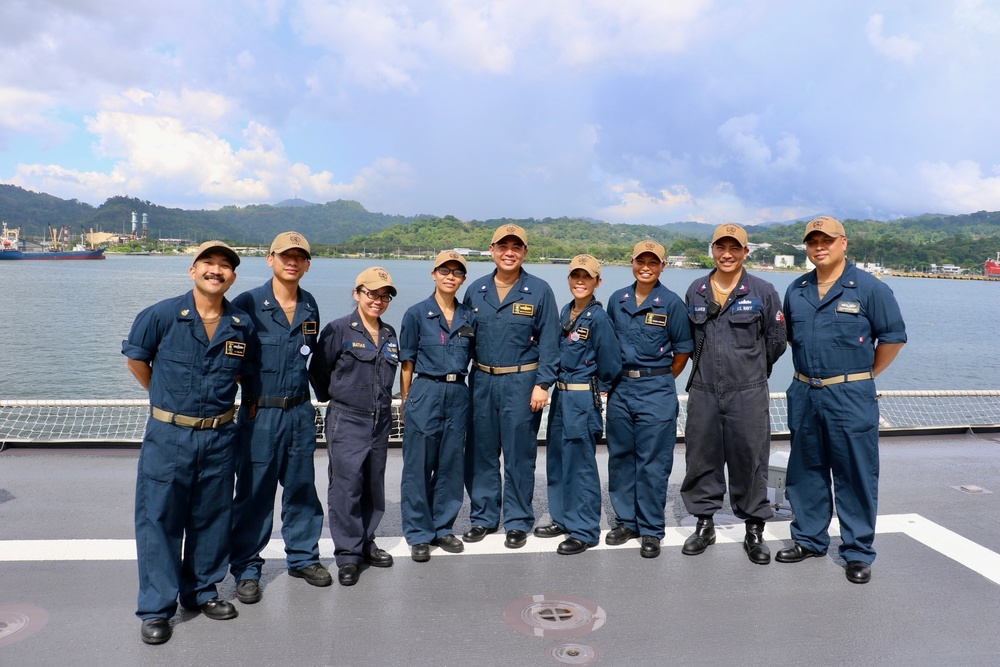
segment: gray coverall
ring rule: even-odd
[[[693,377],[688,399],[685,435],[687,469],[680,493],[688,511],[694,516],[711,516],[721,509],[726,487],[725,466],[728,466],[730,502],[735,515],[740,519],[765,520],[773,515],[767,499],[767,469],[770,445],[769,392],[767,381],[774,363],[786,349],[786,334],[780,300],[773,286],[743,270],[738,286],[729,296],[716,317],[709,317],[708,303],[713,297],[709,275],[695,281],[687,290],[686,301],[695,343],[697,366],[692,368]]]

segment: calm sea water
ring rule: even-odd
[[[50,399],[145,398],[145,394],[126,369],[120,347],[136,314],[146,305],[192,288],[187,272],[191,258],[146,256],[130,257],[110,255],[105,261],[0,262],[0,283],[4,300],[0,323],[0,399]],[[998,349],[996,305],[1000,296],[1000,283],[890,277],[885,279],[897,296],[907,325],[909,341],[893,365],[878,380],[879,389],[1000,389],[1000,353]],[[356,275],[372,261],[316,258],[302,285],[316,296],[324,323],[354,309],[351,293]],[[397,328],[406,308],[433,293],[429,261],[387,260],[380,262],[391,274],[400,294],[390,305],[384,319]],[[243,258],[231,296],[263,283],[271,274],[263,258]],[[527,264],[526,270],[550,282],[560,305],[569,300],[565,265]],[[604,267],[604,283],[596,293],[602,301],[633,280],[629,267]],[[683,296],[688,285],[705,271],[668,268],[661,277],[666,286]],[[792,375],[791,355],[787,352],[775,367],[771,381],[771,391],[785,391]],[[774,284],[781,296],[798,273],[759,273]],[[491,271],[492,263],[471,263],[468,282]]]

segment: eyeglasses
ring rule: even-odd
[[[443,276],[453,275],[457,278],[462,278],[466,277],[467,273],[464,269],[454,269],[442,266],[437,268],[436,271]]]
[[[387,292],[382,294],[378,293],[372,292],[362,287],[358,287],[358,291],[366,296],[370,299],[374,301],[378,300],[388,304],[394,298],[391,294]]]

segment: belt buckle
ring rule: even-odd
[[[636,378],[640,378],[642,373],[638,370],[628,370],[627,373],[628,378],[634,379]]]
[[[458,377],[459,376],[455,373],[449,373],[451,374],[446,374],[445,379],[446,382],[453,382],[457,381]]]
[[[820,388],[823,387],[823,380],[819,378],[808,378],[808,384],[812,387]]]

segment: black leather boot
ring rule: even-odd
[[[683,546],[682,551],[683,555],[697,555],[703,553],[708,547],[716,542],[716,535],[713,518],[710,516],[699,516],[695,531],[692,535],[688,537]]]
[[[756,564],[768,564],[771,558],[770,552],[763,538],[764,521],[756,520],[746,520],[746,534],[743,545],[750,561]]]

